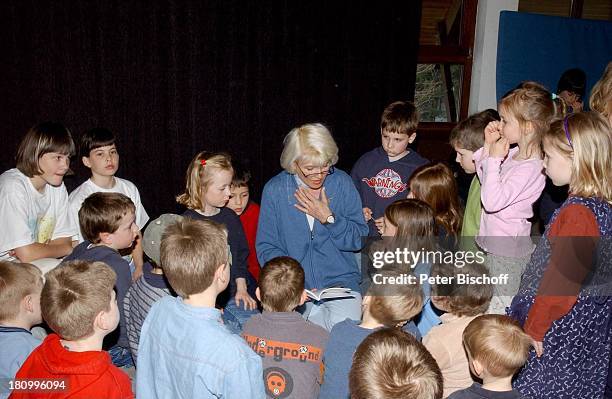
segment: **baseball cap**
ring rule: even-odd
[[[163,214],[148,224],[143,235],[143,250],[146,255],[158,265],[160,265],[160,248],[162,236],[166,228],[171,225],[184,219],[182,216],[174,214]]]

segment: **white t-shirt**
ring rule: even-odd
[[[47,184],[43,193],[38,192],[34,187],[30,179],[16,168],[3,172],[0,179],[0,260],[17,260],[7,254],[11,250],[34,243],[42,243],[59,238],[75,236],[78,229],[73,223],[68,211],[68,193],[63,183],[58,188]]]
[[[97,186],[90,178],[70,193],[69,199],[70,213],[77,227],[78,233],[77,237],[73,238],[81,242],[84,240],[80,232],[78,220],[78,213],[85,199],[92,194],[98,192],[113,192],[123,194],[130,198],[135,205],[136,211],[136,223],[141,230],[148,222],[149,217],[141,202],[139,192],[136,186],[131,182],[127,180],[119,178],[115,176],[115,184],[113,188],[108,189]]]

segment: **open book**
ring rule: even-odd
[[[307,289],[305,290],[308,296],[313,299],[318,301],[337,298],[351,298],[355,296],[350,293],[352,291],[348,288],[336,287],[332,287],[321,290],[316,291],[312,291]]]

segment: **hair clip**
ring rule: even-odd
[[[206,159],[201,159],[203,160],[200,160],[201,165],[204,166],[206,165]]]
[[[573,145],[569,131],[568,122],[569,115],[564,118],[564,120],[563,125],[565,134],[569,144],[572,149],[573,149]]]
[[[554,100],[558,98],[558,95],[555,93],[551,93],[551,97],[553,101]]]

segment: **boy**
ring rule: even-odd
[[[248,245],[249,251],[249,255],[247,261],[249,272],[256,282],[259,279],[260,267],[257,257],[255,245],[256,241],[256,234],[259,216],[260,208],[258,204],[250,200],[249,183],[251,176],[250,172],[243,167],[240,163],[232,160],[232,164],[234,172],[230,190],[231,192],[230,198],[226,206],[235,212],[239,217],[244,230]]]
[[[140,230],[148,223],[149,217],[142,204],[138,190],[132,182],[114,176],[119,166],[119,155],[116,147],[114,134],[106,128],[95,128],[86,132],[81,139],[80,148],[80,153],[83,164],[91,170],[92,176],[73,191],[69,197],[70,213],[78,226],[78,213],[84,200],[94,192],[114,192],[123,194],[129,197],[135,205],[136,223],[139,229],[140,238]],[[142,273],[143,259],[143,250],[139,239],[131,252],[133,260],[133,280],[137,279]],[[84,238],[81,233],[76,238],[80,244]],[[130,256],[125,258],[131,263]]]
[[[96,398],[133,398],[130,380],[126,374],[111,364],[108,354],[101,350],[104,337],[116,328],[119,320],[119,312],[114,290],[116,275],[110,267],[101,262],[74,261],[61,263],[58,267],[46,274],[46,280],[41,297],[42,316],[48,325],[56,333],[48,335],[41,345],[33,351],[16,375],[17,379],[41,379],[52,382],[57,387],[53,394],[63,397]],[[47,398],[52,393],[43,390],[38,392],[26,391],[13,391],[11,398]]]
[[[148,224],[142,239],[144,252],[149,258],[151,262],[145,262],[143,266],[143,275],[131,285],[124,299],[124,312],[126,319],[127,336],[134,363],[136,364],[138,346],[142,325],[152,305],[159,299],[165,296],[174,295],[164,277],[160,259],[160,250],[161,238],[167,226],[183,219],[180,215],[164,214]]]
[[[13,379],[16,373],[31,352],[42,342],[33,336],[30,331],[33,326],[42,322],[40,306],[40,297],[43,285],[42,275],[40,270],[32,264],[0,261],[0,354],[0,380],[3,384],[0,388],[0,397],[6,397],[8,391],[4,379]]]
[[[420,285],[416,282],[394,285],[372,284],[363,299],[362,307],[363,313],[361,322],[348,319],[336,324],[332,329],[323,360],[325,367],[325,375],[321,389],[320,398],[325,399],[346,398],[349,394],[348,377],[354,352],[359,344],[369,335],[378,329],[384,327],[397,327],[404,326],[408,321],[421,312],[423,304],[423,297]],[[387,265],[396,269],[387,269],[382,272],[380,282],[384,279],[395,279],[399,281],[403,274],[396,265]],[[419,334],[414,326],[414,334]]]
[[[304,319],[301,314],[295,311],[296,307],[303,305],[308,298],[304,289],[305,279],[304,272],[300,264],[291,257],[276,257],[267,262],[261,272],[256,295],[263,305],[263,313],[253,316],[244,325],[242,335],[250,347],[263,358],[264,378],[267,398],[292,397],[307,399],[317,399],[323,376],[322,357],[329,334],[326,330]]]
[[[436,399],[442,398],[442,377],[439,367],[424,346],[411,335],[397,329],[386,328],[371,334],[360,344],[355,353],[349,377],[349,385],[352,399],[399,399],[403,398]]]
[[[265,398],[262,376],[262,359],[248,347],[242,338],[232,333],[222,325],[220,311],[215,308],[216,297],[227,288],[230,279],[229,252],[226,229],[215,221],[185,219],[167,227],[161,242],[161,263],[169,283],[179,297],[168,296],[160,299],[152,306],[142,328],[138,350],[137,390],[140,397],[147,398],[235,398]]]
[[[387,106],[382,114],[380,130],[382,146],[368,152],[359,158],[352,169],[351,176],[362,200],[364,217],[370,228],[369,236],[378,236],[378,232],[382,227],[385,208],[398,199],[407,198],[407,183],[414,170],[429,162],[417,153],[408,149],[408,145],[414,142],[419,118],[418,113],[413,103],[409,102],[397,101]]]
[[[484,146],[484,128],[492,121],[500,121],[499,113],[492,109],[488,109],[475,114],[460,122],[451,132],[449,139],[450,144],[457,153],[456,161],[467,174],[473,174],[474,176],[471,182],[465,208],[461,232],[461,236],[468,237],[476,237],[479,232],[480,221],[482,208],[480,198],[480,183],[476,174],[476,169],[473,157],[474,152]]]
[[[79,222],[81,231],[86,241],[78,245],[63,261],[79,260],[104,262],[112,268],[116,274],[116,291],[120,314],[119,330],[107,337],[104,347],[108,349],[114,364],[119,367],[132,367],[133,363],[129,349],[129,345],[126,332],[124,309],[124,299],[131,282],[129,263],[120,255],[119,250],[131,247],[139,232],[138,228],[135,223],[135,207],[131,200],[121,193],[98,192],[87,197],[79,211]]]
[[[480,316],[471,321],[463,332],[463,343],[469,358],[470,370],[484,382],[482,384],[474,383],[471,387],[456,392],[449,396],[449,399],[521,399],[522,397],[518,392],[512,389],[511,381],[513,376],[524,364],[528,358],[532,340],[521,328],[517,322],[507,316],[494,314]]]

